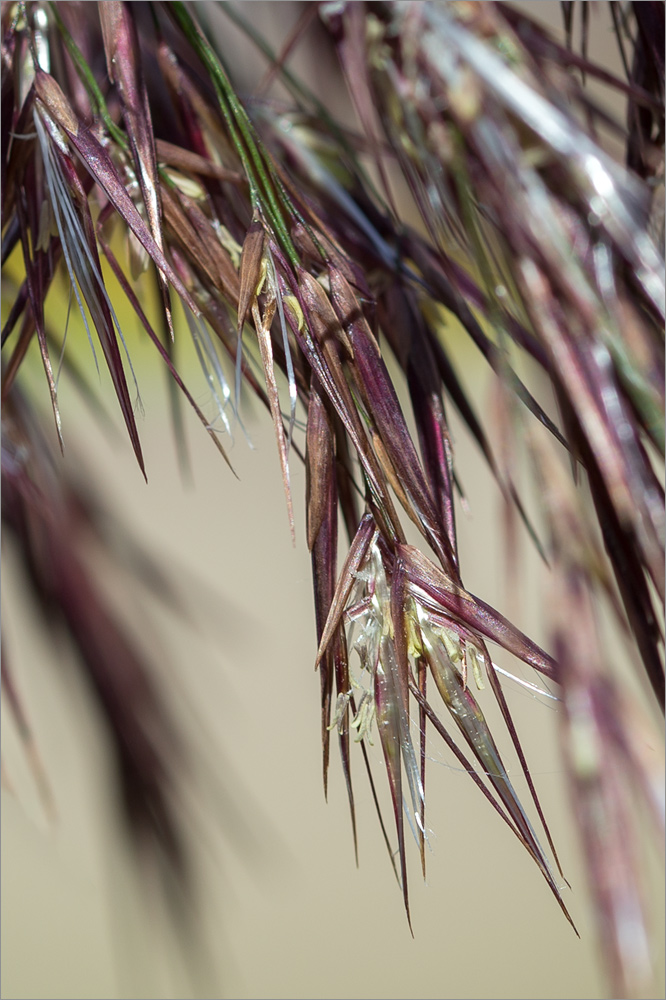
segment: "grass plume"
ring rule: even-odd
[[[658,201],[664,175],[664,117],[663,2],[611,6],[626,73],[621,80],[593,63],[586,53],[588,5],[563,4],[568,46],[505,3],[310,3],[283,53],[273,53],[252,27],[246,30],[270,60],[259,100],[243,100],[191,4],[2,2],[2,260],[20,243],[25,273],[11,292],[3,328],[3,521],[16,537],[41,605],[66,625],[94,682],[117,748],[127,818],[141,839],[147,830],[184,882],[187,857],[170,797],[169,715],[81,561],[71,523],[95,518],[67,482],[21,386],[21,367],[32,337],[38,341],[59,437],[64,438],[43,302],[64,267],[92,343],[99,343],[140,470],[146,474],[130,392],[131,364],[100,263],[100,249],[167,371],[229,462],[220,436],[238,417],[241,382],[263,402],[273,422],[292,536],[305,535],[312,560],[325,788],[332,732],[337,733],[356,837],[351,764],[357,742],[371,778],[365,744],[376,736],[383,754],[398,849],[397,873],[409,919],[406,823],[412,824],[425,870],[425,738],[434,728],[530,855],[568,920],[554,845],[490,650],[492,642],[558,685],[564,708],[561,740],[614,996],[636,996],[650,980],[650,956],[641,901],[633,796],[643,799],[664,833],[657,776],[642,751],[651,724],[608,670],[597,623],[603,601],[629,637],[656,704],[663,709],[664,491],[664,268]],[[454,406],[478,444],[506,500],[506,525],[522,517],[533,536],[508,457],[524,448],[539,486],[552,588],[548,653],[464,585],[454,517],[460,490],[447,413]],[[441,337],[442,317],[453,314],[501,381],[505,445],[497,455]],[[339,125],[287,66],[315,20],[355,103],[361,135]],[[175,349],[184,332],[171,315],[178,298],[219,409],[219,426],[209,426],[178,371]],[[533,801],[521,804],[482,707],[494,698]],[[614,121],[591,99],[583,81],[597,77],[628,102],[627,124]],[[555,419],[516,374],[521,356],[530,357],[558,402]],[[307,525],[293,521],[291,455],[306,461]],[[160,293],[156,317],[145,315],[133,282],[140,269],[151,268]],[[129,266],[119,261],[110,230],[125,233],[133,249]],[[611,156],[598,137],[609,128],[624,145],[623,162]],[[572,19],[580,6],[585,30],[580,55],[570,45]],[[285,107],[264,95],[282,77],[293,101]],[[34,738],[14,693],[10,700],[32,755]],[[409,192],[405,208],[392,187],[398,174]],[[420,548],[407,543],[406,519],[420,532]],[[395,361],[412,413],[389,372]],[[543,847],[528,812],[533,808],[549,848]],[[222,362],[237,371],[233,392]]]

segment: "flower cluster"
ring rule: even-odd
[[[656,810],[658,777],[646,758],[636,709],[608,674],[596,622],[598,599],[604,598],[631,639],[657,700],[664,702],[664,677],[659,602],[664,596],[664,507],[657,467],[664,450],[664,272],[653,216],[663,172],[663,53],[652,44],[663,30],[663,3],[634,4],[634,61],[623,81],[553,40],[528,18],[499,3],[309,3],[282,56],[244,25],[285,81],[294,107],[241,99],[189,3],[2,3],[2,251],[10,302],[3,328],[3,518],[17,537],[40,601],[64,621],[97,685],[115,739],[130,821],[182,860],[161,740],[149,736],[170,726],[141,664],[82,568],[76,538],[63,528],[83,507],[68,483],[44,490],[41,483],[60,474],[19,385],[24,357],[36,337],[58,434],[61,429],[54,355],[71,377],[88,382],[44,302],[57,274],[66,271],[93,350],[106,364],[139,467],[145,467],[132,399],[132,366],[102,269],[102,256],[173,382],[174,428],[182,392],[229,465],[224,435],[238,422],[242,383],[260,399],[273,421],[291,530],[296,538],[289,473],[292,452],[306,463],[307,541],[312,560],[320,680],[324,783],[328,773],[331,733],[337,733],[353,816],[351,745],[358,742],[369,770],[366,743],[378,735],[391,794],[404,900],[408,910],[404,821],[409,821],[425,858],[425,728],[433,726],[534,860],[568,918],[556,877],[511,782],[480,704],[485,696],[496,699],[553,855],[557,859],[488,643],[492,641],[561,686],[563,744],[616,989],[638,990],[647,969],[626,963],[627,939],[646,951],[634,856],[627,839],[635,787]],[[483,453],[504,497],[510,531],[520,517],[550,564],[554,582],[551,657],[463,585],[454,514],[460,493],[447,417],[455,406]],[[343,128],[286,66],[288,53],[317,14],[355,104],[363,135]],[[499,378],[503,448],[496,455],[441,336],[442,321],[454,316]],[[625,168],[602,149],[597,130],[610,117],[593,103],[572,67],[601,78],[630,102]],[[515,488],[512,455],[524,442],[540,487],[547,540],[540,543]],[[178,370],[175,349],[189,330],[217,411],[212,421],[203,413]],[[551,417],[516,373],[521,356],[529,357],[552,389],[559,415]],[[423,226],[409,225],[394,196],[390,173],[399,170]],[[404,378],[416,431],[413,436],[386,363],[390,353]],[[146,270],[159,294],[155,312],[143,308],[136,277]],[[407,544],[403,517],[419,530],[421,549]],[[342,570],[338,565],[340,520],[349,543]],[[127,267],[120,260],[118,231],[127,237]],[[627,25],[615,18],[618,41],[625,47]],[[224,4],[224,15],[244,23],[235,6]],[[173,317],[178,300],[187,323]]]

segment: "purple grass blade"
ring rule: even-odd
[[[136,174],[139,184],[151,234],[160,251],[164,252],[161,217],[160,190],[153,126],[147,89],[143,74],[138,38],[130,6],[117,0],[106,0],[97,5],[105,48],[109,78],[116,86],[122,102],[125,125]],[[163,272],[158,270],[163,307],[172,339],[174,335],[167,279]]]
[[[321,395],[313,377],[310,394],[307,429],[306,466],[307,540],[312,556],[312,565],[317,641],[320,645],[334,596],[337,573],[337,497],[332,430]],[[322,736],[324,792],[327,796],[332,686],[338,650],[335,643],[330,643],[319,663],[321,690],[322,714],[321,718]]]
[[[305,355],[341,419],[354,445],[368,482],[370,495],[368,500],[372,505],[381,527],[387,538],[399,541],[404,537],[389,493],[381,467],[368,443],[355,402],[344,375],[339,354],[339,347],[346,337],[323,289],[313,276],[303,269],[299,269],[299,303],[304,313],[307,329],[312,331],[313,339],[306,337],[296,328],[295,333]]]
[[[239,273],[240,285],[237,306],[239,339],[242,334],[242,330],[250,309],[251,303],[255,297],[259,286],[262,262],[264,253],[265,237],[264,226],[257,217],[251,224],[246,234],[242,250]]]
[[[451,447],[441,394],[436,361],[424,330],[424,324],[415,304],[401,286],[393,284],[379,300],[378,318],[381,328],[406,375],[425,469],[432,494],[436,500],[440,524],[445,526],[452,558],[450,569],[458,576],[458,562],[452,482],[453,474]]]
[[[19,290],[15,297],[4,324],[0,338],[3,347],[11,334],[24,311],[29,298],[28,284],[27,279],[23,281]],[[18,219],[18,213],[16,217]]]
[[[345,525],[348,541],[351,543],[361,517],[360,510],[360,504],[363,498],[354,480],[351,451],[347,434],[339,417],[335,412],[333,419],[335,430],[337,487],[340,506]]]
[[[324,519],[329,510],[331,493],[335,490],[335,446],[333,431],[320,389],[312,377],[308,410],[306,445],[306,487],[307,509],[307,534],[308,548],[312,551]]]
[[[337,43],[340,58],[351,98],[354,103],[363,132],[367,139],[387,198],[396,219],[400,216],[393,199],[391,187],[385,166],[377,124],[377,114],[369,77],[370,73],[366,56],[366,12],[362,3],[346,4],[342,16],[343,29]]]
[[[462,587],[446,576],[416,548],[402,544],[399,548],[399,555],[404,561],[412,595],[427,608],[441,609],[458,618],[485,637],[494,641],[526,663],[553,680],[558,680],[556,662],[500,614],[484,602],[470,594]]]
[[[329,269],[332,302],[348,341],[351,366],[357,374],[357,385],[368,406],[369,414],[376,425],[384,449],[406,499],[405,508],[433,547],[446,568],[456,564],[447,535],[440,525],[433,497],[424,476],[396,394],[377,344],[368,326],[356,297],[339,270],[332,266]]]

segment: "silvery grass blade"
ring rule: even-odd
[[[155,141],[148,95],[143,75],[137,33],[130,7],[118,0],[106,0],[97,4],[102,31],[109,78],[116,86],[122,103],[123,116],[136,176],[139,184],[150,231],[159,249],[164,250]],[[173,339],[173,328],[167,278],[158,270],[164,312]]]
[[[56,382],[49,354],[44,322],[44,301],[47,289],[46,272],[49,268],[43,252],[38,250],[35,256],[31,255],[31,246],[35,246],[40,239],[34,225],[29,225],[27,214],[30,209],[36,207],[24,203],[24,197],[27,203],[27,190],[21,187],[16,204],[16,210],[19,221],[28,295],[33,321],[37,334],[42,361],[47,380],[59,443],[63,451],[62,426],[58,403]]]
[[[425,834],[426,798],[426,770],[427,750],[426,737],[427,715],[424,703],[419,701],[419,740],[420,762],[420,773],[421,787],[423,792],[422,817],[423,828],[419,830],[419,840],[422,874],[425,881],[426,878],[426,857],[425,852],[426,838]],[[427,664],[423,656],[416,656],[416,681],[419,693],[425,703],[427,696]]]
[[[412,520],[423,533],[447,569],[455,565],[455,559],[448,536],[441,525],[430,488],[425,478],[394,388],[389,376],[378,345],[363,315],[359,302],[341,273],[335,267],[330,267],[331,301],[347,339],[349,355],[348,364],[354,373],[358,390],[368,409],[368,414],[375,425],[381,442],[380,461],[383,452],[389,461],[383,463],[384,471]]]
[[[64,373],[69,381],[77,391],[91,414],[109,438],[119,440],[121,435],[118,427],[100,395],[98,387],[93,384],[86,367],[79,362],[72,352],[65,350],[65,336],[58,340],[52,327],[46,326],[46,337],[52,356],[59,359],[58,373],[56,377],[58,386]]]
[[[381,641],[381,651],[374,677],[374,695],[376,706],[377,723],[388,776],[398,840],[398,848],[402,893],[409,926],[412,932],[409,904],[405,845],[402,780],[401,747],[401,732],[398,701],[400,694],[395,689],[391,670],[386,668],[386,658],[389,654],[389,638],[383,637]]]
[[[109,155],[94,134],[89,130],[81,127],[77,117],[59,85],[53,77],[38,69],[35,76],[35,87],[37,95],[49,114],[66,135],[93,179],[97,182],[154,262],[193,312],[198,314],[198,309],[160,249],[127,192],[120,176]]]
[[[509,779],[497,747],[480,708],[469,688],[465,687],[460,676],[450,660],[446,650],[421,615],[420,629],[425,657],[442,698],[488,779],[491,783],[541,871],[568,921],[576,929],[565,905],[547,859]]]
[[[197,235],[177,201],[163,189],[163,203],[165,211],[166,230],[171,240],[171,256],[183,283],[190,293],[197,298],[201,314],[196,323],[190,314],[189,321],[193,330],[199,356],[206,377],[215,387],[223,424],[227,424],[226,404],[232,400],[232,393],[227,381],[215,346],[210,337],[201,317],[209,324],[232,363],[238,362],[236,329],[223,302],[219,298],[220,288],[216,289],[206,284],[215,269],[205,245],[197,243]],[[267,395],[245,359],[241,358],[240,364],[242,378],[270,412],[270,403]],[[237,291],[237,281],[236,288],[229,290],[225,283],[221,287],[227,289],[227,299],[230,306]],[[232,402],[235,417],[246,434],[235,403]],[[222,271],[217,270],[216,281],[220,284]],[[296,453],[302,458],[299,448],[295,446]]]
[[[393,629],[393,642],[384,650],[386,670],[391,674],[392,682],[398,701],[398,714],[400,733],[400,747],[411,800],[414,822],[416,826],[415,836],[422,846],[425,833],[423,810],[425,795],[418,764],[411,736],[409,690],[409,641],[404,622],[404,617],[400,612],[405,605],[407,594],[407,579],[399,560],[394,564],[390,590],[386,587],[385,578],[379,581],[381,585],[380,598],[385,607],[384,618],[389,621]]]
[[[415,547],[401,544],[398,548],[398,557],[403,560],[412,596],[427,610],[442,611],[461,621],[465,625],[501,646],[521,660],[551,679],[558,680],[556,662],[537,645],[500,614],[484,602],[470,594],[461,586],[448,577]]]
[[[36,109],[34,120],[39,140],[51,207],[57,226],[73,289],[92,345],[92,340],[81,299],[81,295],[88,309],[103,352],[136,457],[145,477],[145,470],[138,432],[117,340],[122,334],[103,280],[93,223],[86,193],[72,161],[62,145],[62,135],[48,114],[43,110]]]
[[[191,406],[230,469],[234,471],[229,458],[220,440],[184,383],[173,362],[168,350],[163,344],[147,318],[134,291],[103,234],[102,229],[105,220],[102,212],[97,232],[97,239],[110,266],[124,293],[146,332],[154,344],[163,360],[171,377]]]

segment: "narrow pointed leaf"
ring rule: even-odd
[[[186,398],[232,472],[235,474],[229,458],[217,435],[212,429],[208,420],[197,404],[178,373],[168,352],[149,322],[141,306],[137,297],[122,270],[115,256],[98,229],[98,240],[109,263],[127,298],[146,331],[163,359],[172,378]]]
[[[238,297],[238,330],[240,336],[252,302],[256,296],[259,283],[264,250],[265,236],[263,225],[259,219],[254,219],[250,226],[243,243],[239,275],[240,285]]]
[[[295,545],[295,532],[286,441],[275,375],[270,327],[277,303],[273,301],[266,304],[266,311],[261,316],[256,300],[252,307],[252,312],[263,364],[267,390],[276,436],[291,535]]]
[[[400,862],[401,884],[405,909],[411,931],[411,922],[409,906],[404,828],[402,781],[400,742],[401,736],[398,715],[398,692],[394,691],[391,679],[384,670],[381,657],[376,669],[374,681],[374,692],[377,709],[377,722],[388,775],[398,840],[398,850]],[[381,641],[384,648],[388,647],[388,641],[385,636]]]
[[[329,270],[332,302],[346,335],[354,368],[358,373],[358,387],[367,403],[371,416],[377,427],[384,447],[395,470],[416,524],[420,526],[446,566],[452,565],[453,558],[448,539],[440,528],[433,498],[425,479],[395,391],[375,339],[372,335],[356,298],[340,271],[332,265]]]
[[[103,0],[98,7],[110,81],[116,84],[122,103],[124,120],[135,170],[140,187],[150,231],[160,251],[164,251],[161,216],[160,189],[153,128],[147,90],[143,76],[139,43],[130,6],[118,0]],[[163,307],[172,339],[174,334],[166,275],[158,270]]]
[[[320,641],[315,666],[316,670],[334,634],[342,622],[342,617],[356,579],[356,574],[362,565],[366,557],[377,529],[371,514],[366,512],[363,516],[351,545],[337,583],[333,598]]]
[[[525,841],[530,846],[530,851],[569,922],[574,926],[563,900],[547,859],[508,777],[496,745],[480,708],[469,689],[464,687],[461,679],[449,660],[447,655],[432,633],[425,629],[424,634],[426,656],[436,684],[443,699],[455,721]]]
[[[412,593],[422,603],[446,610],[486,637],[493,640],[525,662],[553,680],[557,680],[557,666],[554,660],[500,614],[484,602],[470,594],[462,587],[449,578],[417,549],[403,544],[398,551],[404,561]]]
[[[337,492],[334,471],[334,457],[331,436],[332,432],[324,410],[324,405],[313,378],[308,415],[307,446],[306,453],[308,546],[311,552],[317,638],[318,646],[321,641],[334,596],[337,572]],[[327,795],[332,685],[335,672],[344,668],[336,666],[343,653],[337,642],[329,645],[319,664],[321,691],[321,713],[324,791]],[[350,804],[354,801],[349,782]],[[348,752],[348,729],[347,725],[347,756]]]

